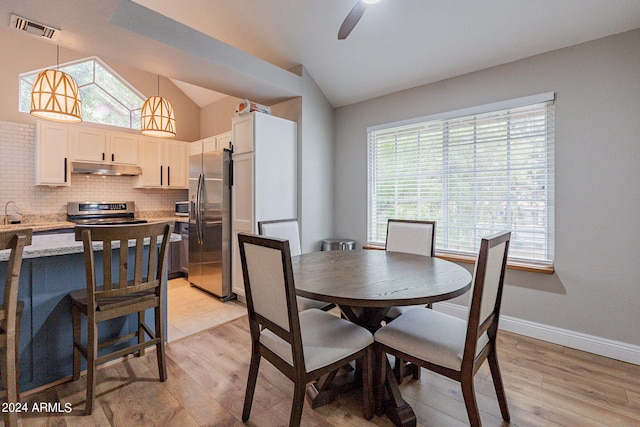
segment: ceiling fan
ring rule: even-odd
[[[360,19],[369,4],[373,4],[378,2],[381,0],[358,0],[356,4],[346,17],[341,26],[338,33],[338,39],[342,40],[346,39]]]

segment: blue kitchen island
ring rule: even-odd
[[[32,245],[25,247],[21,272],[19,292],[19,299],[26,303],[20,327],[19,370],[21,391],[29,390],[70,378],[72,374],[72,358],[73,350],[71,308],[68,293],[73,290],[86,288],[86,278],[82,242],[76,242],[73,233],[63,232],[58,234],[34,235]],[[132,332],[137,330],[137,316],[133,315],[125,318],[102,323],[99,328],[99,341],[123,332]],[[5,277],[9,251],[0,251],[0,277]],[[165,292],[165,332],[166,328],[166,272],[163,284]],[[182,240],[179,234],[172,234],[171,242]],[[130,247],[129,256],[133,264],[134,249]],[[4,280],[0,285],[0,297],[4,293]],[[114,244],[114,261],[119,252]],[[86,337],[86,326],[83,322],[83,336]],[[93,247],[97,250],[102,250],[102,244]],[[146,317],[153,319],[151,309]],[[83,359],[83,370],[87,368]],[[153,327],[153,321],[149,326]]]

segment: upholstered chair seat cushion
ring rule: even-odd
[[[373,336],[369,331],[346,320],[317,309],[312,309],[299,312],[300,327],[303,345],[306,372],[310,372],[340,360],[364,348],[373,343]],[[271,331],[265,329],[260,336],[260,342],[288,363],[293,365],[291,350],[291,345],[286,342]]]
[[[433,310],[428,310],[421,308],[416,308],[408,311],[377,331],[375,335],[375,340],[380,343],[422,360],[427,361],[456,370],[460,370],[462,361],[467,330],[467,321]],[[478,353],[488,342],[488,338],[485,333],[478,341]]]

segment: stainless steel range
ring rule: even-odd
[[[127,224],[146,223],[148,220],[139,219],[135,218],[135,205],[132,200],[127,202],[68,202],[67,207],[67,220],[78,224],[91,225],[108,225]]]

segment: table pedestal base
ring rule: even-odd
[[[386,356],[383,367],[381,361],[380,366],[382,376],[379,385],[382,389],[377,392],[382,394],[382,402],[378,401],[376,405],[375,412],[378,416],[386,415],[392,421],[395,426],[402,427],[415,427],[417,424],[415,414],[409,404],[402,398],[396,378],[394,373]]]
[[[350,364],[345,366],[322,377],[318,380],[309,384],[306,391],[306,397],[312,408],[314,409],[333,402],[338,394],[346,392],[359,385],[361,382],[356,372]]]

